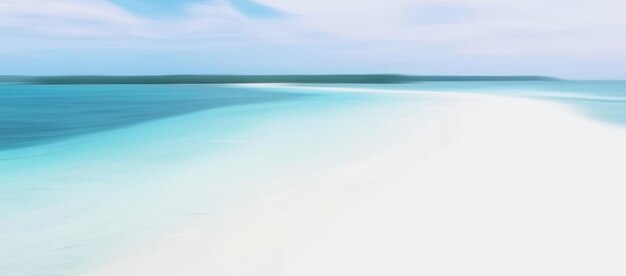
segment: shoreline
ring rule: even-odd
[[[137,254],[106,264],[85,275],[415,275],[421,273],[495,275],[526,275],[550,272],[556,274],[587,275],[601,267],[606,275],[621,275],[626,269],[622,263],[598,262],[602,258],[616,260],[625,258],[626,238],[621,238],[626,226],[618,218],[625,205],[619,197],[625,189],[620,186],[626,181],[619,165],[626,163],[626,131],[588,119],[563,106],[545,101],[486,95],[440,95],[445,101],[455,98],[462,104],[439,109],[439,115],[429,118],[425,124],[422,117],[399,113],[386,119],[403,121],[404,126],[420,125],[420,129],[409,129],[389,147],[378,148],[360,155],[359,159],[319,168],[291,167],[288,175],[280,175],[280,183],[298,183],[272,188],[231,210],[211,217],[179,234],[152,245]],[[260,177],[261,181],[275,181],[270,177]]]

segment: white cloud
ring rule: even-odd
[[[531,54],[541,53],[570,55],[574,54],[597,55],[613,55],[626,56],[626,49],[615,45],[626,45],[626,17],[622,15],[626,7],[626,2],[615,0],[583,0],[575,1],[553,0],[480,0],[474,1],[450,0],[446,1],[416,0],[361,1],[357,0],[330,1],[308,0],[293,1],[289,0],[262,0],[263,3],[277,7],[299,16],[294,23],[310,29],[316,29],[340,39],[375,41],[382,43],[429,44],[435,47],[446,47],[457,51],[474,53]],[[467,13],[457,21],[432,24],[432,22],[420,20],[420,10],[429,10],[438,6],[456,8],[456,15]]]
[[[248,17],[240,13],[226,0],[196,3],[186,6],[181,16],[159,19],[143,17],[125,10],[105,0],[1,0],[0,5],[0,32],[20,39],[27,38],[54,38],[84,40],[97,38],[118,41],[157,43],[175,43],[179,46],[187,40],[192,45],[200,39],[215,43],[223,43],[230,39],[242,40],[251,39],[278,39],[286,41],[302,36],[302,31],[287,23],[284,19],[268,20],[260,20]]]
[[[26,35],[31,36],[90,37],[104,37],[137,36],[144,35],[147,23],[144,19],[127,12],[104,0],[2,0],[0,4],[0,30],[20,36]]]
[[[260,0],[259,2],[286,12],[293,16],[276,20],[260,20],[243,16],[225,0],[194,4],[187,7],[185,15],[179,18],[159,19],[149,19],[130,13],[105,0],[2,0],[0,4],[0,28],[15,33],[27,33],[34,35],[77,37],[148,38],[180,40],[204,38],[217,40],[233,38],[242,39],[276,39],[276,42],[303,39],[313,39],[345,41],[367,41],[385,44],[397,43],[430,45],[474,53],[546,52],[581,53],[600,51],[604,54],[626,54],[624,50],[613,45],[626,43],[626,17],[621,15],[626,8],[626,2],[611,0],[580,0],[575,2],[560,0],[478,0],[470,2],[459,0],[395,0],[375,1],[353,0],[330,1],[310,0]],[[445,14],[428,15],[434,11],[433,7],[444,13],[447,9],[455,11],[450,15],[460,19],[438,21],[436,17],[445,17]]]
[[[304,53],[321,57],[337,57],[336,63],[355,64],[381,64],[393,68],[389,63],[405,64],[405,68],[428,61],[432,64],[444,59],[446,67],[455,64],[451,59],[461,59],[477,61],[491,59],[494,63],[507,64],[501,61],[539,63],[547,57],[552,58],[598,60],[626,60],[626,17],[621,14],[626,8],[626,1],[610,0],[473,0],[290,0],[257,0],[257,2],[285,12],[288,16],[272,19],[251,18],[241,13],[226,0],[202,1],[186,6],[181,15],[173,17],[150,18],[129,12],[105,0],[0,0],[0,32],[4,41],[0,50],[29,48],[44,49],[53,44],[58,48],[107,49],[113,47],[139,49],[185,51],[210,51],[219,47],[219,51],[236,57],[247,51],[254,52],[261,45],[268,49],[265,55],[279,57],[282,52],[289,52],[293,56]],[[468,66],[459,61],[460,66]]]

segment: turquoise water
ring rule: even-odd
[[[234,201],[289,184],[280,177],[294,166],[302,167],[330,156],[338,162],[362,148],[376,146],[349,135],[370,135],[369,127],[377,124],[384,129],[384,111],[376,111],[396,101],[393,97],[344,94],[315,94],[293,91],[276,92],[272,90],[201,85],[149,86],[8,86],[0,87],[4,101],[2,107],[2,149],[0,153],[0,275],[77,275],[109,260],[166,237],[194,221],[228,209]],[[258,186],[257,182],[263,178],[272,186]],[[370,118],[362,124],[355,124],[360,118]]]
[[[486,82],[471,84],[460,84],[444,83],[430,83],[414,86],[419,89],[440,89],[445,90],[450,89],[458,91],[467,91],[475,93],[486,93],[503,94],[553,100],[554,101],[571,105],[578,109],[585,114],[602,121],[622,125],[626,125],[626,81],[561,81],[553,82],[547,81],[541,82],[516,82],[510,83]]]
[[[152,85],[118,85],[114,86],[100,85],[53,86],[47,85],[0,85],[0,150],[24,147],[54,142],[85,134],[94,133],[201,110],[237,105],[284,100],[302,95],[268,92],[260,93],[252,93],[244,89],[214,86],[209,89],[205,86],[191,85],[170,85],[166,86]]]
[[[547,99],[560,103],[571,105],[583,113],[595,119],[620,125],[626,125],[626,81],[525,81],[519,82],[511,81],[505,82],[488,81],[484,82],[427,82],[410,84],[390,85],[368,85],[362,87],[371,88],[426,91],[432,91],[491,94]]]
[[[166,184],[172,185],[193,159],[217,151],[225,146],[210,143],[210,139],[221,139],[253,122],[252,106],[278,104],[307,98],[305,94],[294,94],[254,91],[229,87],[183,85],[169,86],[55,86],[0,85],[0,275],[74,275],[99,258],[146,240],[149,233],[155,236],[181,225],[189,219],[179,215],[193,209],[163,190]]]
[[[332,166],[328,161],[341,162],[368,148],[384,148],[401,129],[418,127],[398,119],[407,114],[446,104],[428,96],[345,93],[317,93],[310,89],[233,87],[202,85],[114,85],[56,86],[0,85],[0,275],[75,275],[141,247],[164,238],[196,220],[221,212],[249,197],[295,184],[282,177],[296,168]],[[442,82],[404,85],[353,85],[349,87],[476,93],[491,93],[540,98],[571,105],[592,118],[622,126],[626,123],[626,82],[496,82],[448,83]],[[257,186],[262,182],[271,186]]]

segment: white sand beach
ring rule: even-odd
[[[198,223],[184,231],[103,264],[87,275],[146,275],[285,276],[406,275],[526,275],[626,275],[626,222],[623,218],[626,189],[626,129],[583,117],[567,106],[545,101],[495,96],[443,93],[439,96],[455,103],[433,107],[427,120],[410,112],[391,112],[362,134],[389,140],[374,147],[358,147],[359,154],[328,153],[312,161],[293,161],[279,175],[269,167],[232,175],[231,181],[255,180],[257,187],[271,187],[230,204],[228,208],[208,215]],[[303,143],[300,151],[290,153],[305,160],[310,149]],[[199,161],[194,180],[202,179],[203,164]],[[385,129],[385,124],[404,127],[403,131]]]

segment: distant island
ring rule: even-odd
[[[331,75],[173,75],[129,76],[0,76],[0,82],[11,82],[46,85],[69,85],[92,84],[231,84],[276,83],[333,84],[393,84],[419,82],[464,81],[555,81],[560,79],[543,76],[420,76],[393,74],[335,74]]]

